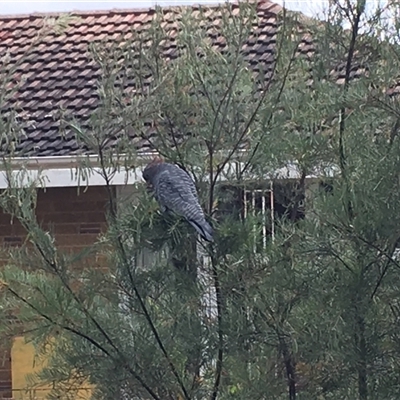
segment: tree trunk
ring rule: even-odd
[[[296,370],[295,362],[286,342],[283,336],[279,338],[281,351],[283,358],[285,369],[287,379],[289,400],[296,400],[296,383],[295,368]]]
[[[198,310],[200,310],[200,299],[193,300],[193,295],[196,291],[195,288],[197,284],[198,274],[197,246],[196,235],[193,234],[188,237],[183,237],[180,243],[176,243],[172,251],[172,262],[177,270],[177,292],[183,304],[190,306],[198,302]],[[201,331],[201,320],[199,315],[194,308],[192,312],[183,317],[186,321],[189,332],[191,327],[198,327],[192,331],[198,335],[189,346],[184,350],[186,354],[187,358],[185,369],[186,374],[191,377],[192,385],[193,390],[200,380],[200,370],[202,362]]]
[[[355,340],[358,352],[358,363],[357,367],[358,371],[358,384],[359,400],[368,400],[367,371],[367,349],[365,335],[365,322],[363,317],[357,315],[357,331]]]

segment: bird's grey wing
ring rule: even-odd
[[[192,198],[195,199],[196,207],[191,207],[185,215],[188,221],[203,238],[209,242],[213,242],[213,230],[210,224],[206,220],[202,209],[199,203],[197,190],[195,185],[193,181],[190,176],[184,170],[182,174],[182,181],[185,182],[192,195]]]
[[[213,232],[212,228],[205,219],[204,213],[199,203],[195,186],[190,176],[185,171],[175,169],[171,171],[165,171],[158,176],[157,195],[161,207],[168,208],[186,218],[186,219],[197,231],[205,240],[213,241]]]
[[[196,203],[196,198],[193,198],[192,192],[188,186],[186,180],[181,176],[175,176],[168,173],[161,173],[158,180],[158,183],[156,187],[156,195],[157,199],[161,204],[170,209],[174,211],[179,211],[191,204],[195,201]]]
[[[192,194],[193,198],[198,199],[198,195],[196,187],[194,182],[190,176],[186,171],[182,170],[180,172],[179,170],[179,175],[184,183],[185,183],[190,190],[191,194]]]

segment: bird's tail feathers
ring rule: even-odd
[[[210,224],[204,219],[201,221],[196,221],[192,219],[187,221],[193,226],[203,239],[204,239],[209,242],[213,242],[214,241],[213,236],[213,230]]]

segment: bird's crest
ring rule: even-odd
[[[144,170],[144,171],[148,170],[157,165],[164,163],[164,159],[160,156],[155,156],[146,166]]]
[[[151,166],[159,164],[164,163],[164,159],[160,156],[155,156],[152,161],[147,165],[150,166]]]
[[[164,159],[160,156],[155,156],[152,161],[147,164],[142,173],[143,177],[146,182],[150,182],[148,181],[151,180],[151,176],[153,175],[157,168],[157,166],[164,163]]]

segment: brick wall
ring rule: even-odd
[[[67,251],[78,251],[93,243],[97,238],[99,233],[106,228],[106,213],[108,201],[108,195],[105,187],[89,187],[86,191],[80,190],[79,194],[76,188],[51,188],[39,191],[37,205],[37,218],[43,227],[54,232],[58,248]],[[21,225],[15,220],[11,222],[11,217],[0,211],[0,246],[17,246],[24,242],[26,234]],[[11,391],[12,385],[10,348],[11,343],[2,341],[0,337],[0,399],[12,397]],[[97,258],[98,267],[101,267],[100,262]]]
[[[57,245],[62,249],[80,249],[96,240],[97,236],[106,227],[106,221],[105,214],[108,202],[107,190],[103,187],[89,187],[85,192],[81,189],[79,195],[76,188],[49,188],[45,190],[40,190],[38,194],[37,209],[37,218],[43,227],[55,233]],[[24,230],[17,221],[11,221],[11,217],[0,211],[0,244],[8,246],[16,246],[22,243],[26,236]]]

